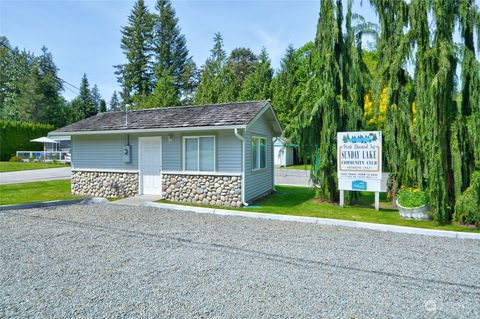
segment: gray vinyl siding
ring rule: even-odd
[[[217,164],[217,171],[222,172],[242,172],[242,144],[240,140],[236,137],[232,129],[227,131],[219,131],[216,138],[217,140],[216,146]]]
[[[252,125],[245,133],[245,157],[246,161],[245,174],[245,201],[249,202],[250,201],[273,189],[273,154],[272,129],[264,115],[255,122]],[[252,169],[252,155],[251,142],[252,136],[263,137],[266,139],[267,149],[266,168],[254,171]]]
[[[123,146],[127,144],[127,135],[123,134],[115,135],[110,135],[71,136],[72,145],[71,149],[72,159],[72,166],[76,169],[104,169],[127,170],[134,170],[138,169],[138,147],[136,139],[131,139],[130,141],[132,152],[131,163],[124,163],[122,159],[123,157],[122,150]]]
[[[170,141],[168,135],[162,135],[162,158],[163,170],[174,170],[178,171],[182,170],[182,166],[181,155],[182,154],[181,147],[182,147],[181,142],[182,138],[180,134],[170,134],[171,137]]]
[[[183,136],[192,136],[215,135],[216,163],[216,171],[221,172],[234,172],[239,173],[242,169],[242,146],[240,140],[234,135],[233,130],[221,130],[209,132],[192,132],[164,134],[157,134],[153,133],[145,134],[129,134],[128,137],[132,152],[131,163],[124,163],[122,159],[122,147],[127,144],[127,134],[114,134],[98,135],[72,136],[72,164],[75,169],[95,169],[138,170],[138,143],[139,137],[146,136],[162,136],[162,169],[170,171],[178,171],[182,170],[183,151]]]

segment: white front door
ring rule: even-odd
[[[151,195],[161,195],[161,175],[162,165],[161,142],[161,137],[139,137],[139,158],[140,180],[141,193]]]

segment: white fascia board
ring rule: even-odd
[[[209,131],[222,130],[241,129],[245,129],[247,125],[234,125],[230,126],[213,126],[191,127],[163,128],[145,129],[136,129],[114,130],[90,131],[61,132],[53,132],[55,131],[49,133],[50,136],[66,136],[89,135],[117,134],[151,133],[152,132],[156,133],[173,132],[178,132],[180,133],[188,131]]]

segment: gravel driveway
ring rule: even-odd
[[[214,317],[218,318],[299,317],[324,317],[361,318],[365,317],[480,318],[480,241],[428,237],[295,223],[169,211],[152,208],[92,204],[41,209],[0,212],[0,317],[44,317],[55,318],[78,317]]]

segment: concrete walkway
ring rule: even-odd
[[[303,170],[283,169],[275,168],[274,173],[274,183],[277,185],[285,185],[308,186],[313,186],[310,180],[310,170]]]
[[[71,176],[71,169],[69,166],[64,168],[54,168],[46,169],[26,170],[22,171],[8,172],[0,173],[0,184],[8,184],[29,182],[40,181],[54,180],[63,179],[69,179]]]
[[[154,202],[161,199],[161,195],[137,195],[137,196],[116,200],[109,203],[112,204],[125,205],[134,206],[141,206],[146,202]]]

